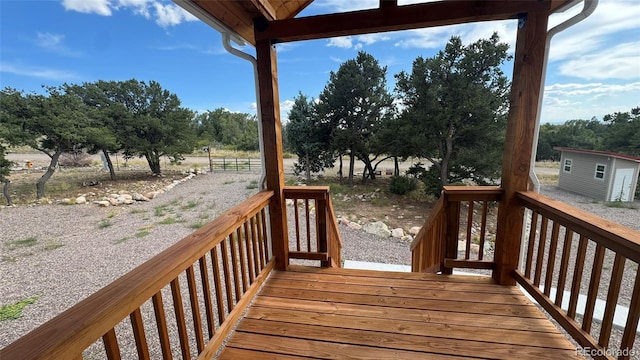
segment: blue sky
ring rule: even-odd
[[[40,92],[41,86],[102,80],[156,80],[165,88],[177,94],[185,106],[198,111],[212,110],[220,107],[239,112],[255,113],[255,95],[252,68],[247,62],[227,53],[222,47],[220,34],[167,0],[0,0],[0,86]],[[627,111],[640,104],[640,0],[601,0],[594,14],[583,22],[557,35],[552,41],[545,89],[542,122],[562,122],[573,119],[589,119],[617,111]],[[337,70],[341,62],[354,58],[359,50],[367,51],[388,67],[388,86],[391,91],[394,86],[393,75],[402,70],[410,71],[412,61],[418,56],[429,57],[444,47],[451,35],[459,35],[465,44],[489,36],[496,30],[504,41],[514,45],[516,22],[510,21],[476,24],[284,44],[278,46],[278,62],[281,108],[284,120],[299,90],[310,97],[317,97],[327,82],[330,71]],[[299,16],[376,7],[379,0],[317,0]],[[580,6],[552,18],[552,26],[578,12]],[[507,64],[506,72],[510,75],[512,64]],[[252,47],[244,47],[245,51],[252,53]]]

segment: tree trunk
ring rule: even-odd
[[[113,164],[110,158],[110,156],[107,150],[106,149],[102,149],[102,151],[104,155],[109,169],[110,177],[111,180],[116,180],[115,170],[114,169]]]
[[[351,150],[349,155],[350,157],[350,163],[349,172],[348,183],[349,185],[353,185],[354,172],[355,158],[355,157],[352,151]]]
[[[7,179],[4,181],[3,194],[6,200],[8,206],[12,206],[12,202],[10,194],[10,181]]]
[[[342,154],[340,154],[339,157],[339,168],[338,173],[340,182],[342,182],[343,178],[343,163]]]
[[[306,180],[308,184],[311,180],[311,168],[309,160],[309,154],[308,151],[305,155]]]
[[[399,162],[397,157],[394,157],[394,169],[393,174],[394,176],[398,176],[400,175],[399,166]]]
[[[57,150],[51,157],[50,165],[47,170],[43,175],[36,183],[36,191],[37,199],[45,198],[45,184],[50,178],[54,174],[59,158],[62,153],[62,150]]]
[[[160,163],[160,156],[152,152],[145,153],[145,157],[151,170],[153,174],[159,175],[161,174]]]

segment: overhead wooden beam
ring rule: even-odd
[[[250,0],[248,1],[241,1],[244,3],[250,3],[253,8],[257,9],[260,13],[264,17],[269,20],[277,20],[277,12],[269,2],[268,0]]]
[[[256,40],[268,39],[278,42],[286,42],[382,32],[450,25],[473,22],[497,20],[514,19],[519,15],[533,10],[540,5],[538,1],[522,0],[471,1],[467,0],[458,1],[443,1],[401,6],[383,6],[382,8],[350,12],[271,21],[265,31],[255,31]]]
[[[525,208],[519,203],[516,192],[526,191],[529,181],[529,175],[538,107],[538,100],[541,95],[549,10],[549,3],[535,2],[536,10],[530,12],[520,20],[518,26],[510,100],[510,106],[507,123],[503,160],[501,186],[504,192],[499,206],[494,257],[496,265],[493,277],[498,283],[505,285],[516,285],[512,273],[518,266]]]
[[[396,7],[398,4],[397,0],[379,0],[379,6],[380,8],[389,7]]]

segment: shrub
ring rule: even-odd
[[[59,165],[63,167],[84,167],[91,166],[92,162],[91,156],[85,152],[73,152],[71,153],[63,153],[60,157],[59,161]]]
[[[417,179],[404,176],[394,176],[391,180],[389,187],[390,192],[395,193],[393,194],[403,195],[416,189],[417,187]]]

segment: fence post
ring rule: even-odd
[[[236,171],[239,172],[238,158],[235,158],[236,167]]]

